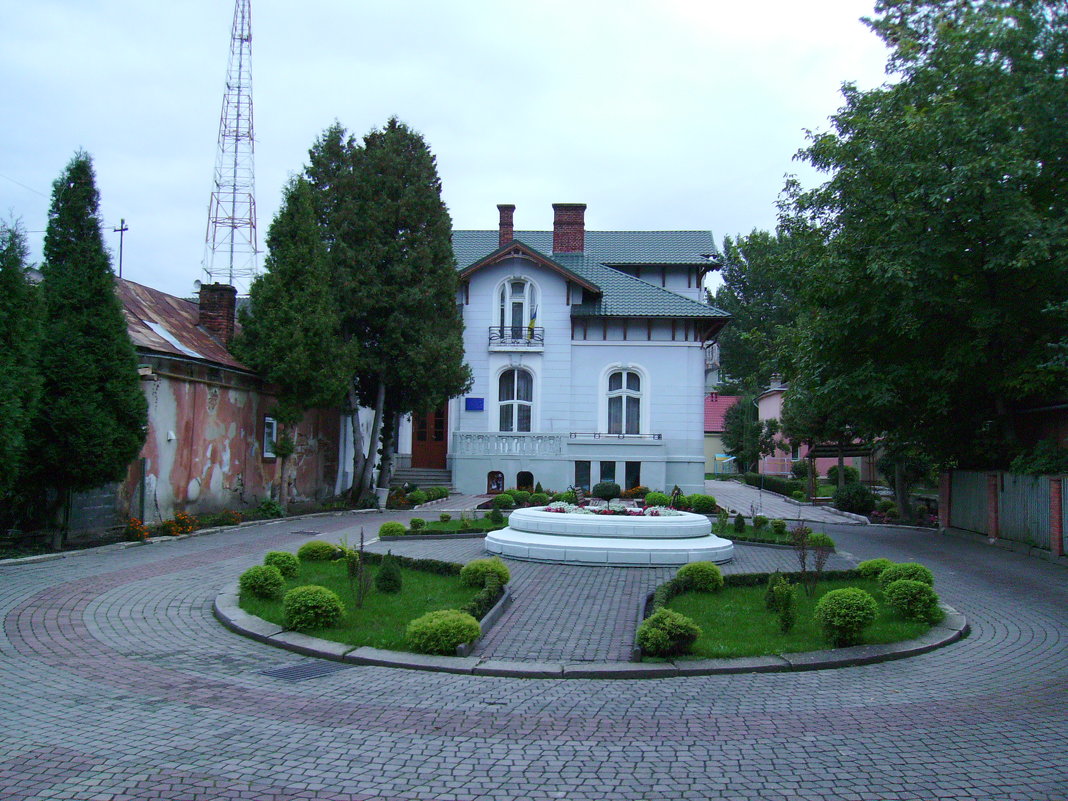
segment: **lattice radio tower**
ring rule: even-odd
[[[213,188],[209,204],[205,254],[203,268],[210,282],[224,281],[244,292],[257,273],[257,234],[255,196],[253,110],[251,67],[251,45],[252,41],[250,0],[236,0],[226,84],[220,120]]]

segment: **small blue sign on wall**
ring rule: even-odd
[[[478,397],[467,397],[465,400],[465,411],[484,411],[484,398]]]

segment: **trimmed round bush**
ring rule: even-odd
[[[874,508],[876,501],[875,495],[865,485],[858,483],[847,483],[846,485],[835,490],[832,501],[833,505],[841,511],[855,514],[866,515],[870,514]]]
[[[699,561],[686,564],[678,569],[676,576],[683,581],[690,590],[701,592],[715,592],[721,589],[724,584],[723,576],[717,565],[709,561]]]
[[[833,540],[827,535],[823,533],[811,533],[808,538],[808,547],[813,550],[819,550],[832,551],[836,548]]]
[[[844,485],[857,484],[860,482],[860,474],[858,469],[850,465],[844,465]],[[838,466],[834,465],[827,470],[826,482],[833,485],[837,486],[838,482]]]
[[[285,581],[282,574],[278,568],[272,565],[258,565],[245,570],[239,578],[239,586],[241,591],[262,599],[276,599],[282,597],[285,586]]]
[[[281,551],[269,551],[264,558],[264,565],[272,566],[276,567],[285,579],[291,579],[296,577],[299,567],[299,560],[295,555],[289,552]]]
[[[609,500],[620,497],[621,492],[620,487],[617,483],[609,481],[603,481],[595,484],[590,493],[594,497]]]
[[[694,494],[689,497],[691,509],[694,513],[706,515],[714,514],[716,510],[716,500],[714,496],[702,494]]]
[[[681,655],[689,652],[693,644],[701,634],[701,630],[693,620],[673,610],[661,608],[639,625],[636,641],[643,652],[651,656],[666,657]]]
[[[316,561],[330,561],[335,557],[339,550],[336,546],[328,542],[320,540],[312,540],[305,543],[298,549],[297,554],[298,559],[305,562]]]
[[[661,492],[654,491],[646,493],[644,500],[646,506],[667,506],[670,502],[670,497],[666,494]]]
[[[938,606],[938,597],[931,586],[921,581],[906,579],[899,579],[888,584],[883,590],[883,594],[888,604],[899,614],[906,619],[931,623],[937,622],[942,617],[942,613]]]
[[[546,506],[550,501],[548,494],[535,492],[530,497],[529,501],[532,506]]]
[[[558,500],[566,503],[575,504],[577,503],[577,495],[575,491],[571,490],[568,490],[557,494],[554,498],[554,500]]]
[[[841,647],[857,644],[860,640],[863,630],[875,620],[878,606],[874,598],[868,593],[858,588],[849,587],[830,591],[823,595],[815,606],[814,617],[834,646]]]
[[[498,510],[507,509],[513,509],[516,505],[514,497],[508,493],[500,493],[493,498],[492,503],[493,508]]]
[[[691,508],[690,496],[681,493],[676,499],[674,505],[675,510],[689,511]]]
[[[495,575],[499,581],[501,585],[507,584],[510,579],[510,572],[506,565],[497,557],[472,560],[464,565],[460,572],[461,583],[467,586],[479,588],[484,587],[489,575]]]
[[[754,529],[760,531],[768,526],[769,520],[766,516],[760,515],[755,515],[753,519],[753,525]]]
[[[787,524],[785,520],[779,519],[772,519],[770,525],[773,533],[779,536],[785,536],[787,531]]]
[[[893,564],[880,573],[878,579],[880,584],[884,589],[892,582],[904,579],[922,582],[933,588],[934,582],[934,577],[931,571],[920,563],[901,563]]]
[[[515,501],[517,505],[528,503],[532,497],[532,493],[524,490],[517,490],[510,493]]]
[[[887,558],[876,558],[860,562],[855,569],[863,579],[876,580],[884,570],[896,564]]]
[[[381,525],[378,533],[380,537],[383,536],[403,536],[407,530],[403,524],[398,522],[386,522]]]
[[[443,523],[451,522],[452,518],[451,514],[445,512],[439,513],[439,521]]]
[[[479,622],[469,614],[450,609],[430,612],[410,622],[406,629],[406,639],[409,647],[414,651],[420,653],[448,655],[455,655],[457,646],[473,641],[482,633]]]
[[[298,631],[322,628],[334,625],[340,622],[345,613],[345,608],[340,598],[332,591],[324,587],[316,585],[306,585],[289,590],[284,596],[283,603],[285,626]]]
[[[419,505],[428,502],[428,496],[426,492],[420,489],[418,489],[408,493],[407,498],[408,502],[413,506]]]
[[[419,518],[412,518],[409,522],[409,528],[413,530],[421,530],[426,528],[427,522],[425,519]]]

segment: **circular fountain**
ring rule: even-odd
[[[544,506],[514,510],[509,517],[507,528],[487,533],[485,548],[492,553],[520,560],[591,565],[632,566],[669,566],[698,561],[728,562],[733,558],[733,543],[712,534],[710,520],[702,515],[683,512],[657,515],[626,515],[549,511]]]

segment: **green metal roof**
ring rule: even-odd
[[[544,231],[517,231],[515,238],[569,272],[596,286],[601,293],[571,307],[572,317],[695,318],[729,320],[728,313],[624,273],[607,265],[709,265],[707,255],[716,253],[710,232],[692,231],[643,232],[639,231],[606,232],[590,231],[585,232],[586,251],[582,253],[552,253],[552,233]],[[459,270],[463,270],[501,249],[498,231],[453,231],[453,242]]]

